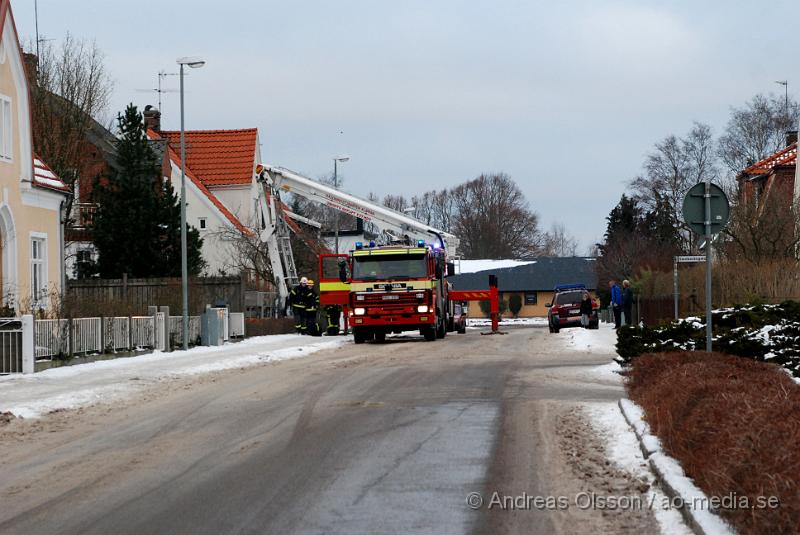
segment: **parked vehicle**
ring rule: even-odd
[[[570,327],[581,326],[581,319],[580,306],[582,299],[583,293],[587,291],[585,284],[565,284],[556,286],[552,302],[545,305],[548,309],[548,326],[551,333],[557,333],[561,328]],[[598,313],[599,305],[596,299],[593,299],[592,306],[592,312],[589,323],[589,328],[596,329],[599,327],[599,322]]]

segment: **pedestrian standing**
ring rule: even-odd
[[[622,323],[624,325],[632,325],[632,316],[633,292],[629,280],[623,280],[622,297],[622,314],[623,318]]]
[[[289,302],[295,321],[295,330],[297,334],[306,334],[306,319],[305,314],[307,299],[307,283],[308,281],[306,277],[302,277],[297,285],[290,290]]]
[[[617,329],[621,326],[622,291],[618,283],[613,280],[609,280],[609,286],[611,293],[611,303],[615,326],[614,328]]]
[[[581,320],[581,324],[583,328],[589,328],[590,323],[590,319],[593,311],[593,303],[590,294],[584,291],[580,305]]]

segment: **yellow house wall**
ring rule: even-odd
[[[60,194],[34,187],[24,178],[32,176],[32,159],[21,155],[32,154],[30,136],[20,136],[20,114],[24,113],[23,121],[29,121],[29,111],[27,107],[20,109],[27,99],[19,99],[15,73],[12,67],[12,54],[18,51],[6,46],[4,63],[0,63],[0,94],[11,100],[13,157],[11,162],[0,160],[0,208],[6,215],[10,212],[13,223],[13,236],[2,235],[2,256],[10,255],[9,247],[15,240],[16,260],[16,283],[8,282],[11,275],[7,266],[2,269],[3,303],[14,306],[19,314],[30,308],[31,282],[31,265],[30,261],[32,233],[39,233],[46,238],[45,258],[48,287],[55,292],[60,292],[62,252],[58,204],[64,198]],[[3,33],[3,43],[8,44],[8,20]],[[49,208],[37,207],[30,204],[47,204]],[[22,192],[26,192],[24,201]]]
[[[548,309],[545,305],[552,302],[553,295],[554,291],[537,291],[537,305],[524,305],[524,298],[525,292],[501,292],[501,299],[508,302],[510,296],[514,294],[520,295],[523,305],[518,315],[519,318],[538,317],[547,317]],[[483,313],[478,302],[471,302],[469,305],[469,317],[478,318],[485,318],[488,316]],[[597,298],[595,291],[588,291],[594,300]],[[507,311],[505,317],[512,317],[511,311]]]

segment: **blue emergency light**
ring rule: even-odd
[[[372,248],[373,248],[377,245],[376,244],[374,241],[370,241],[369,243],[369,247]]]
[[[566,284],[556,285],[555,291],[574,290],[585,290],[587,285],[580,283],[575,283],[573,284]]]
[[[418,240],[417,242],[417,246],[420,247],[424,247],[425,245],[425,241],[423,240]]]
[[[356,242],[355,245],[355,249],[359,250],[363,248],[363,243],[361,242]]]

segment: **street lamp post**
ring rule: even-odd
[[[338,163],[341,162],[343,163],[349,161],[349,156],[340,156],[334,158],[334,188],[338,188]],[[335,254],[339,254],[339,215],[338,210],[335,215]]]
[[[186,201],[185,172],[185,161],[186,157],[185,144],[184,103],[184,68],[187,64],[190,68],[201,68],[205,63],[204,59],[184,57],[176,59],[180,67],[180,128],[181,174],[181,203],[180,207],[181,227],[181,263],[182,285],[182,330],[183,350],[188,349],[189,318],[188,309],[188,269],[187,246]]]

